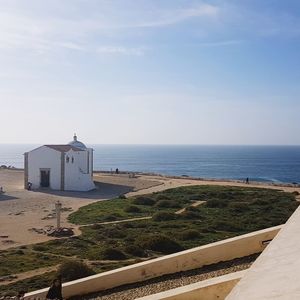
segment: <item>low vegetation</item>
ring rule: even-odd
[[[2,251],[0,257],[1,272],[2,276],[60,263],[68,257],[73,260],[89,260],[90,272],[101,272],[140,261],[217,241],[284,223],[299,205],[295,200],[296,193],[287,193],[277,190],[254,188],[244,188],[224,186],[190,186],[171,189],[161,192],[143,196],[102,201],[85,206],[70,215],[70,220],[77,224],[96,224],[83,227],[81,236],[54,240],[23,249]],[[142,217],[152,217],[151,219],[112,224],[97,224],[102,222]],[[24,286],[37,288],[36,283],[31,285],[32,281],[26,280]],[[206,201],[197,207],[190,206],[197,201]],[[40,284],[39,288],[46,286],[44,281],[36,279]],[[65,257],[61,258],[62,253]]]
[[[68,260],[61,264],[57,272],[61,277],[63,281],[70,281],[89,276],[95,274],[95,271],[82,262],[73,260]]]
[[[5,276],[24,272],[53,265],[59,264],[63,259],[60,257],[55,256],[44,253],[36,252],[26,248],[27,247],[17,248],[17,249],[2,251],[0,253],[0,276]]]

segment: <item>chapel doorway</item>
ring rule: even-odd
[[[40,170],[40,186],[43,187],[49,187],[50,185],[50,170],[48,169],[46,170]]]

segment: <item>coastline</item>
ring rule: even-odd
[[[119,173],[120,175],[124,175],[147,176],[158,177],[172,179],[185,179],[199,181],[220,182],[224,182],[224,183],[228,182],[237,183],[245,183],[245,180],[235,179],[225,178],[221,178],[199,177],[195,177],[187,175],[180,175],[182,176],[174,175],[169,175],[157,173],[149,172],[142,172],[124,171],[120,171]],[[264,185],[268,186],[268,185],[272,186],[285,187],[300,187],[300,183],[293,183],[277,182],[265,181],[251,180],[251,178],[249,178],[249,182],[253,184]],[[115,172],[98,170],[94,170],[93,173],[96,174],[108,174],[112,175],[116,174]]]
[[[198,177],[186,175],[170,175],[152,172],[142,172],[128,171],[119,171],[119,175],[128,175],[141,176],[150,176],[173,179],[186,179],[198,181],[220,182],[245,183],[245,180],[226,178],[203,177]],[[254,180],[249,177],[249,181],[253,184],[268,186],[289,187],[300,187],[300,183],[296,182],[283,182],[275,181],[277,182],[271,181],[264,181]],[[115,171],[98,170],[94,170],[92,174],[103,174],[116,175]],[[24,168],[18,168],[14,167],[8,168],[1,168],[0,166],[0,170],[7,170],[24,171]]]

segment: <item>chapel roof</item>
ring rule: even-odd
[[[62,152],[67,152],[72,149],[74,151],[84,151],[84,149],[79,148],[69,144],[65,145],[44,145],[46,146],[57,151]]]
[[[73,146],[77,148],[79,148],[83,150],[87,149],[87,148],[84,143],[81,142],[77,140],[77,137],[76,132],[73,137],[73,139],[70,143],[69,141],[69,145]]]

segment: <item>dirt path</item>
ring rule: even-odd
[[[115,224],[128,222],[144,220],[150,219],[153,217],[149,216],[151,217],[141,217],[128,219],[115,221],[111,221],[96,223],[89,224],[79,225],[79,227],[86,227],[94,225],[104,225]]]
[[[196,207],[204,203],[206,203],[206,201],[199,201],[201,200],[197,201],[191,204],[190,207]],[[175,214],[179,215],[180,214],[184,213],[186,211],[187,207],[185,207],[175,212]]]

